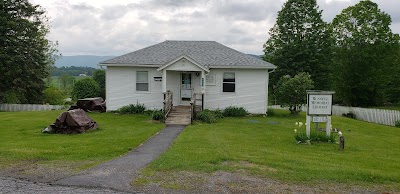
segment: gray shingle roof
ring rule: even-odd
[[[212,68],[214,66],[242,66],[255,67],[276,68],[276,66],[272,64],[251,56],[245,54],[214,41],[167,41],[162,42],[115,58],[114,58],[101,62],[102,65],[113,64],[150,65],[164,65],[181,56],[186,56],[202,65]]]

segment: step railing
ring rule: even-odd
[[[163,108],[164,112],[164,123],[170,113],[172,109],[173,105],[173,94],[172,92],[168,90],[167,92],[163,93],[164,95],[164,99],[163,104],[164,104]]]

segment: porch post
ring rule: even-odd
[[[205,96],[206,88],[206,80],[205,76],[206,78],[205,72],[203,69],[201,72],[201,85],[202,101],[202,109],[206,108],[205,107],[205,102],[206,102],[205,98],[206,94]]]
[[[166,69],[161,70],[163,71],[162,74],[162,91],[163,93],[167,92],[167,73]]]

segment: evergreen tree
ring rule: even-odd
[[[0,3],[0,77],[0,102],[5,102],[7,98],[12,97],[14,102],[23,103],[39,103],[43,102],[43,91],[45,88],[45,83],[44,81],[47,76],[51,66],[54,61],[55,45],[45,38],[48,33],[48,22],[45,16],[45,12],[39,5],[33,5],[27,0],[2,0]]]
[[[265,59],[278,67],[275,72],[271,75],[271,85],[274,86],[282,76],[288,75],[292,77],[301,72],[306,72],[310,74],[311,78],[315,83],[315,89],[325,90],[330,88],[330,66],[331,40],[328,25],[322,20],[321,15],[322,11],[319,12],[316,0],[288,0],[283,6],[282,10],[278,12],[276,24],[269,31],[270,38],[264,45]]]

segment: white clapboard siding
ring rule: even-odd
[[[19,111],[39,111],[56,110],[60,110],[65,109],[65,107],[61,105],[49,105],[31,104],[0,104],[0,111],[12,112]]]
[[[356,119],[359,120],[374,123],[385,125],[394,126],[396,121],[400,121],[400,111],[393,110],[375,109],[366,108],[352,107],[340,106],[334,105],[332,108],[332,114],[338,116],[342,116],[343,114],[352,113],[356,115]],[[272,105],[268,107],[274,109],[289,109],[287,108],[283,108],[279,105]],[[301,111],[306,112],[307,111],[307,107],[303,106]]]

